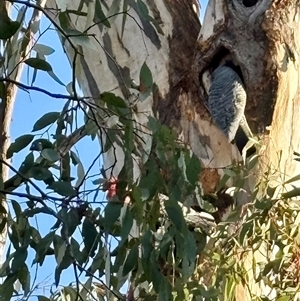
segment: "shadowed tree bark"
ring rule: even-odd
[[[195,78],[208,68],[215,68],[225,56],[229,56],[241,69],[245,83],[247,94],[246,116],[252,130],[261,139],[264,146],[261,152],[262,156],[261,161],[265,167],[269,166],[288,177],[298,173],[298,164],[292,160],[292,154],[299,149],[298,131],[294,131],[299,127],[298,111],[299,99],[298,87],[299,83],[298,57],[299,17],[299,6],[297,1],[277,1],[263,0],[261,1],[233,1],[226,4],[226,1],[210,1],[198,42]],[[205,98],[204,94],[201,98]]]
[[[96,100],[103,91],[111,91],[122,96],[130,103],[133,96],[130,84],[132,79],[138,83],[140,69],[145,61],[152,72],[155,85],[152,95],[142,102],[137,102],[136,117],[143,125],[147,120],[144,113],[153,114],[161,121],[174,129],[182,140],[190,144],[193,150],[201,159],[204,166],[216,167],[229,165],[233,159],[238,157],[237,151],[212,123],[209,115],[203,104],[204,100],[199,90],[199,81],[192,69],[197,39],[200,29],[200,24],[197,16],[193,9],[192,1],[152,1],[148,3],[149,14],[154,18],[155,24],[145,20],[137,6],[133,1],[129,1],[125,16],[126,20],[124,29],[122,24],[124,13],[120,12],[120,16],[109,17],[109,11],[105,12],[109,21],[111,21],[111,28],[107,29],[100,23],[90,27],[87,33],[96,37],[92,42],[86,45],[80,45],[80,54],[74,56],[74,49],[66,41],[65,45],[71,63],[76,66],[76,74],[81,87],[86,96],[90,96]],[[76,24],[71,22],[70,28],[75,28],[81,32],[86,30],[86,17],[76,17]],[[118,174],[122,164],[120,159],[120,166],[115,166],[114,175]],[[155,26],[160,26],[163,35],[156,30]],[[76,64],[73,64],[75,56]]]
[[[203,74],[210,74],[226,59],[233,61],[241,70],[247,93],[246,117],[254,134],[258,136],[260,141],[259,154],[259,166],[255,175],[255,182],[260,183],[262,175],[266,172],[278,175],[274,182],[282,181],[299,173],[297,162],[292,160],[293,151],[299,151],[300,136],[299,85],[299,3],[295,1],[248,0],[238,1],[209,0],[202,30],[193,8],[192,1],[186,0],[160,0],[156,1],[145,1],[150,15],[155,21],[146,18],[135,1],[122,2],[120,15],[108,8],[104,11],[112,28],[106,28],[99,22],[92,26],[92,22],[98,22],[95,15],[91,24],[87,24],[86,17],[67,15],[68,27],[93,35],[89,43],[78,45],[79,53],[75,53],[73,47],[66,41],[64,45],[71,63],[76,69],[76,75],[85,96],[91,96],[95,103],[103,91],[112,91],[127,100],[130,105],[136,94],[131,90],[131,79],[139,83],[139,72],[145,61],[152,72],[155,84],[152,95],[142,102],[136,102],[135,117],[139,122],[141,129],[145,126],[149,115],[157,116],[160,121],[174,129],[180,139],[189,144],[206,169],[202,178],[204,192],[213,192],[222,176],[222,169],[241,158],[235,145],[231,144],[213,123],[204,105],[207,100],[207,94],[202,81]],[[117,157],[118,161],[112,173],[116,178],[124,164],[121,149],[108,152],[104,159],[107,167],[111,166]],[[247,290],[240,288],[236,294],[241,301],[249,297]],[[80,1],[68,2],[68,9],[77,9]],[[259,295],[260,287],[254,285],[249,288]],[[49,7],[56,8],[55,2],[48,1]],[[248,183],[247,189],[251,189],[254,184]],[[84,4],[83,11],[90,11]],[[151,140],[147,133],[143,136]],[[134,176],[138,177],[138,167]]]
[[[271,182],[275,186],[298,174],[300,170],[297,161],[293,160],[293,151],[299,152],[299,130],[299,85],[299,1],[272,1],[268,0],[256,1],[221,1],[213,0],[209,3],[199,38],[195,66],[195,80],[206,71],[210,72],[226,58],[231,60],[240,67],[246,87],[247,96],[246,117],[254,134],[258,136],[260,141],[259,164],[255,179],[256,183],[261,183],[265,175],[272,176]],[[255,254],[250,253],[243,257],[246,269],[249,270],[249,282],[243,287],[239,286],[236,295],[240,300],[250,300],[252,295],[262,296],[262,292],[266,295],[271,290],[258,283],[254,283],[253,256],[256,264],[268,261],[263,249],[259,249]],[[205,93],[200,84],[200,98],[205,99]],[[281,195],[278,190],[276,196]]]

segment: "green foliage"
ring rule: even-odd
[[[0,16],[0,39],[3,40],[7,40],[14,36],[20,27],[21,23],[18,21],[13,21],[9,18],[6,6],[5,5],[1,5]]]
[[[13,153],[17,153],[23,149],[30,144],[34,137],[34,135],[25,135],[18,137],[15,141],[15,142],[11,144],[7,151],[7,158],[10,158],[15,154]]]
[[[39,55],[43,55],[44,56],[53,54],[55,51],[56,50],[46,45],[42,44],[35,44],[33,48],[33,50],[35,50]]]
[[[49,125],[53,123],[58,120],[59,116],[60,116],[60,112],[50,112],[48,113],[47,113],[38,120],[36,122],[33,127],[33,130],[31,131],[37,131],[43,129]]]
[[[145,62],[142,67],[140,71],[140,81],[139,90],[141,93],[141,95],[139,97],[141,101],[145,100],[150,94],[152,90],[153,81],[152,74],[149,68]]]
[[[34,68],[37,69],[44,71],[52,71],[52,68],[50,64],[44,60],[43,59],[35,58],[30,58],[24,61],[24,63],[25,63],[29,66]]]
[[[106,103],[112,106],[113,107],[125,108],[127,107],[126,104],[122,98],[115,95],[112,93],[106,92],[101,94],[101,100]]]
[[[8,245],[7,252],[0,270],[0,300],[6,301],[17,297],[30,298],[37,287],[33,268],[43,269],[47,260],[53,259],[52,281],[56,286],[56,291],[35,294],[39,301],[56,300],[105,300],[125,300],[121,287],[129,280],[135,286],[144,285],[148,290],[140,289],[140,300],[201,300],[205,301],[224,300],[236,300],[234,295],[236,287],[241,284],[246,286],[252,276],[249,271],[255,271],[254,281],[262,283],[276,291],[279,301],[290,300],[298,293],[299,280],[300,206],[294,198],[299,196],[300,192],[295,182],[300,180],[299,175],[274,188],[267,180],[253,191],[252,202],[242,208],[237,205],[228,219],[211,230],[187,219],[194,206],[212,214],[218,213],[218,207],[214,202],[227,187],[229,179],[236,184],[235,196],[239,193],[246,179],[259,160],[258,156],[251,157],[244,166],[232,166],[224,169],[224,175],[220,181],[215,195],[204,196],[199,178],[202,168],[200,161],[187,145],[177,139],[176,134],[165,125],[160,124],[154,117],[149,117],[145,130],[147,139],[140,137],[140,130],[135,119],[136,107],[126,98],[119,97],[112,91],[103,91],[94,102],[78,96],[74,81],[66,86],[69,95],[53,95],[66,101],[61,112],[47,112],[33,123],[32,132],[44,131],[34,135],[25,133],[12,142],[7,152],[7,157],[25,156],[20,168],[10,168],[13,174],[3,185],[9,204],[9,210],[0,204],[1,221],[0,230],[8,227]],[[59,9],[58,14],[62,42],[73,48],[75,58],[81,54],[83,44],[98,52],[99,48],[89,31],[95,22],[101,29],[110,28],[118,17],[122,18],[122,37],[128,10],[133,9],[144,22],[158,33],[163,33],[158,23],[150,15],[145,1],[99,1],[81,2],[77,12],[68,10],[68,1],[57,1]],[[91,175],[89,166],[84,166],[76,149],[77,142],[84,136],[90,136],[93,141],[100,130],[102,135],[99,157],[94,158],[94,165],[104,153],[120,147],[125,157],[118,179],[106,178],[108,173],[99,171],[97,175]],[[6,74],[10,73],[29,44],[23,24],[26,7],[20,9],[16,21],[10,21],[5,9],[0,16],[0,36],[5,46],[5,58]],[[22,58],[25,64],[33,68],[32,83],[36,82],[37,70],[45,71],[59,84],[64,85],[45,58],[56,50],[47,45],[36,43],[33,47],[36,57]],[[144,61],[139,73],[139,85],[133,88],[139,92],[138,101],[143,101],[152,94],[154,81],[151,70]],[[86,18],[86,30],[81,32],[71,27],[69,16],[73,14]],[[62,286],[61,280],[66,270],[73,272],[75,282]],[[264,256],[259,262],[253,260],[248,267],[246,257],[252,252],[262,252]],[[36,221],[46,217],[52,221],[44,235]],[[6,99],[7,85],[4,79],[0,84],[0,97]],[[80,111],[84,116],[84,123],[79,128],[77,115]],[[251,291],[253,300],[269,300],[269,296],[256,296]],[[281,194],[276,193],[290,183],[296,185]],[[30,32],[38,32],[39,23],[29,25]],[[138,178],[133,175],[137,164],[141,172]],[[112,170],[119,159],[115,152]],[[295,153],[296,160],[300,161],[299,154]],[[129,89],[124,83],[124,90]]]

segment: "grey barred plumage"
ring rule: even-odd
[[[236,136],[239,127],[241,127],[244,133],[248,138],[253,136],[247,122],[244,114],[247,97],[244,85],[241,78],[235,70],[226,64],[215,69],[212,75],[212,82],[209,90],[208,103],[208,108],[215,123],[224,133],[230,141],[233,141]]]

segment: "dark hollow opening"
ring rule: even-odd
[[[230,63],[229,67],[230,67],[239,75],[243,82],[244,84],[244,80],[242,72],[240,66],[238,66],[228,49],[227,49],[224,47],[220,47],[216,54],[214,56],[212,60],[205,70],[204,70],[199,75],[199,80],[202,81],[202,75],[204,71],[207,70],[209,70],[211,74],[212,74],[214,70],[218,68],[219,66],[225,64],[223,63],[228,62]]]
[[[257,0],[242,0],[243,5],[246,7],[251,7],[255,5],[257,5],[255,4],[259,1]]]

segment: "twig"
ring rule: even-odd
[[[42,88],[26,85],[15,80],[8,78],[6,78],[0,77],[0,82],[8,82],[16,85],[21,88],[28,90],[31,90],[43,93],[53,98],[59,99],[72,100],[76,100],[78,101],[86,99],[90,98],[88,97],[79,97],[79,98],[74,96],[61,94],[52,93]]]
[[[10,191],[0,189],[0,193],[7,195],[11,195],[16,196],[22,198],[27,198],[27,199],[41,203],[44,199],[45,198],[41,197],[25,193],[22,193]],[[47,199],[49,199],[55,201],[60,201],[60,203],[63,199],[64,198],[60,198],[49,196],[47,194]]]
[[[105,284],[103,280],[96,276],[94,275],[96,274],[91,274],[88,270],[84,268],[76,262],[76,264],[80,270],[84,271],[88,275],[92,277],[98,281],[108,290],[119,300],[125,301],[126,300],[124,296],[119,295],[119,292],[115,292],[114,290],[110,289],[110,287],[109,286]]]

